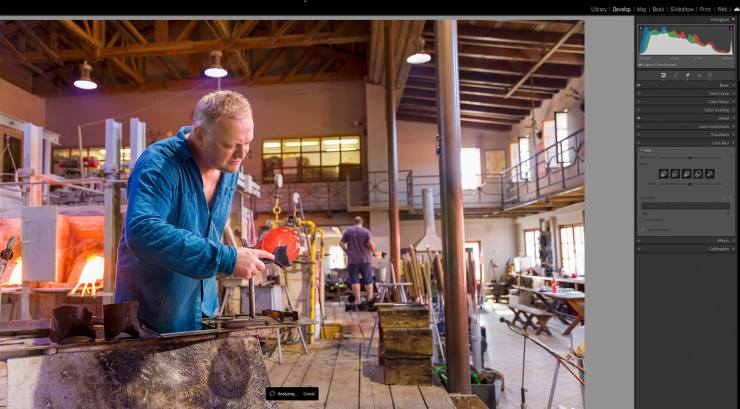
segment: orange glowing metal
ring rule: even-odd
[[[15,260],[15,265],[9,278],[7,282],[1,283],[0,285],[4,286],[8,286],[21,285],[22,283],[22,258],[20,257]]]
[[[103,279],[104,271],[104,260],[101,256],[93,255],[88,257],[80,275],[77,285],[70,291],[69,295],[74,295],[78,288],[82,285],[79,295],[84,296],[87,292],[92,296],[96,296],[96,286],[98,281]]]

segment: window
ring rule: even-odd
[[[263,141],[263,178],[272,179],[275,174],[281,173],[285,181],[345,180],[348,176],[353,180],[361,179],[361,159],[360,140],[359,136],[335,136],[331,137],[316,137],[269,139]]]
[[[329,269],[340,268],[346,268],[345,253],[343,249],[339,246],[333,245],[329,247]]]
[[[539,254],[540,244],[539,246],[540,231],[537,229],[524,230],[525,248],[525,256],[530,257],[535,265],[539,265]]]
[[[530,164],[530,152],[529,137],[525,136],[519,138],[518,143],[519,158],[520,168],[520,176],[519,174],[521,180],[529,180]]]
[[[519,137],[517,142],[510,145],[510,151],[512,166],[513,167],[521,164],[514,173],[514,181],[523,181],[529,179],[530,169],[530,155],[529,136]]]
[[[481,184],[481,169],[480,150],[477,148],[461,148],[461,162],[462,184],[462,188],[465,190],[473,190],[478,188]]]
[[[572,164],[574,153],[571,149],[571,139],[567,139],[569,135],[568,130],[568,116],[567,111],[555,112],[555,129],[558,157],[558,162],[562,162],[566,166]]]
[[[585,266],[584,229],[583,224],[576,224],[574,225],[560,226],[560,245],[562,270],[568,275],[576,274],[579,275],[585,275]]]
[[[481,245],[480,241],[464,241],[465,257],[465,265],[468,266],[468,256],[467,249],[471,249],[474,263],[474,275],[476,283],[480,285],[482,278],[482,272],[480,256],[481,256]]]
[[[15,181],[15,171],[23,167],[22,148],[22,136],[13,130],[8,130],[3,132],[3,137],[0,141],[0,152],[3,152],[0,156],[0,167],[2,175],[0,176],[0,180],[4,182]]]
[[[79,148],[54,148],[52,151],[52,173],[63,176],[79,176]],[[88,176],[101,176],[104,169],[106,158],[106,151],[104,147],[91,147],[82,149],[83,157],[89,157],[96,158],[100,165],[96,168],[88,167],[84,170]],[[120,156],[121,172],[125,175],[130,173],[129,165],[131,153],[130,147],[121,147]]]
[[[555,159],[557,155],[557,149],[556,144],[557,140],[556,135],[555,120],[549,120],[543,122],[543,131],[544,149],[546,149],[546,156],[549,165],[558,159]]]

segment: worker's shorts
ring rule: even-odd
[[[361,283],[365,285],[373,284],[373,276],[371,267],[371,263],[361,263],[359,264],[348,264],[347,268],[349,275],[349,281],[350,285],[355,284]]]

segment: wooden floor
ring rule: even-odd
[[[309,351],[306,355],[299,344],[283,346],[283,363],[279,365],[276,352],[265,359],[272,386],[313,386],[319,388],[319,401],[305,401],[279,402],[280,409],[291,408],[363,409],[367,408],[410,409],[442,408],[447,409],[454,409],[454,405],[443,388],[430,385],[426,386],[384,385],[382,381],[382,369],[377,362],[377,332],[371,348],[370,358],[365,357],[367,345],[373,325],[374,313],[366,312],[344,312],[343,306],[336,303],[327,303],[327,323],[342,323],[343,339],[338,341],[317,341],[309,347]]]

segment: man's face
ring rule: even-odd
[[[208,129],[204,128],[198,128],[201,150],[202,160],[208,168],[231,173],[239,171],[241,165],[249,150],[250,144],[253,139],[253,132],[254,126],[252,117],[244,117],[238,118],[222,116]]]

